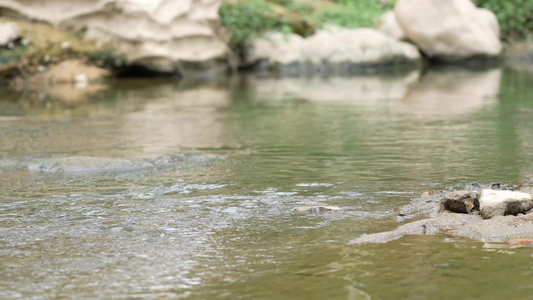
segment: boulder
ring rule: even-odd
[[[226,34],[220,24],[218,10],[222,0],[204,0],[200,1],[186,0],[83,0],[74,2],[66,0],[54,0],[48,1],[30,0],[24,1],[0,0],[0,10],[4,9],[21,18],[39,22],[44,22],[74,31],[86,30],[85,39],[97,40],[101,45],[112,45],[115,53],[124,56],[128,65],[139,65],[153,71],[169,73],[179,73],[185,77],[205,74],[212,76],[212,65],[204,62],[217,62],[221,65],[227,51]],[[181,68],[181,64],[190,64],[199,63],[203,68]]]
[[[260,63],[266,62],[267,67],[274,52],[279,51],[276,55],[281,57],[282,60],[285,59],[289,61],[297,60],[297,57],[291,57],[291,55],[297,55],[305,39],[296,34],[286,34],[278,32],[267,32],[257,39],[253,40],[246,57],[245,63],[250,64]]]
[[[459,213],[465,213],[471,214],[474,209],[479,211],[479,193],[476,191],[455,191],[453,192],[449,192],[444,195],[443,204],[444,209],[454,212]]]
[[[0,47],[6,46],[7,45],[16,39],[19,35],[19,29],[16,23],[9,22],[7,23],[0,23]]]
[[[406,39],[405,33],[404,33],[402,28],[400,26],[393,11],[392,11],[385,13],[381,18],[379,24],[377,25],[377,29],[387,35],[395,39],[400,40]]]
[[[398,41],[374,29],[364,28],[350,29],[330,26],[307,38],[303,38],[293,35],[281,36],[277,34],[269,34],[253,42],[247,59],[248,63],[266,62],[268,68],[276,70],[282,75],[296,76],[305,75],[349,75],[365,73],[373,73],[401,66],[416,67],[420,61],[421,57],[416,47],[406,43]]]
[[[408,39],[415,43],[427,56],[433,59],[447,62],[451,62],[477,58],[495,58],[500,54],[502,47],[499,38],[499,27],[495,14],[487,10],[478,8],[469,0],[450,0],[446,1],[426,0],[399,0],[396,5],[394,11],[397,21]]]
[[[483,189],[479,199],[480,210],[481,216],[485,219],[489,219],[496,216],[509,215],[516,215],[520,213],[523,213],[533,208],[533,197],[528,193],[505,190],[501,190]]]

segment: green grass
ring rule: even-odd
[[[293,32],[282,20],[278,20],[269,15],[272,11],[272,6],[267,2],[260,0],[250,0],[246,1],[239,1],[234,4],[230,4],[224,3],[221,7],[219,12],[221,17],[222,23],[226,28],[232,32],[232,38],[229,46],[238,54],[242,54],[245,50],[249,42],[258,34],[265,31],[280,31]]]
[[[318,15],[319,24],[333,24],[351,28],[360,27],[373,27],[381,15],[386,11],[392,9],[393,5],[383,5],[380,1],[368,0],[336,0],[337,6],[327,9]]]
[[[384,5],[378,0],[338,0],[328,7],[322,10],[315,9],[312,4],[294,0],[254,0],[240,1],[238,0],[231,3],[224,2],[220,10],[220,14],[223,25],[231,31],[233,35],[229,46],[238,54],[242,56],[251,40],[259,34],[265,31],[275,31],[288,33],[295,32],[294,24],[285,19],[281,18],[274,13],[274,5],[282,5],[289,14],[296,15],[306,22],[316,27],[321,27],[327,24],[337,25],[347,27],[373,27],[381,15],[386,11],[392,9],[392,5]]]

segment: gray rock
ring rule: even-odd
[[[394,240],[398,239],[406,235],[413,234],[425,234],[426,225],[434,219],[425,219],[406,224],[399,227],[396,230],[392,231],[377,233],[373,234],[363,235],[349,242],[349,244],[353,244],[357,245],[371,243],[385,243]]]
[[[0,23],[0,47],[6,46],[7,45],[16,39],[19,35],[19,29],[16,23],[11,22],[9,23]]]
[[[254,41],[246,61],[250,64],[268,61],[269,67],[282,75],[291,76],[316,75],[347,75],[364,74],[395,70],[399,68],[416,68],[421,60],[421,56],[417,48],[410,44],[398,41],[376,30],[367,28],[360,28],[352,29],[330,26],[305,39],[295,35],[284,35],[277,33],[270,33],[261,38]]]
[[[400,215],[415,214],[423,213],[432,217],[405,224],[391,231],[376,233],[361,236],[349,242],[349,244],[383,243],[401,238],[406,235],[419,234],[426,234],[430,235],[444,233],[451,235],[475,239],[485,242],[500,242],[519,243],[533,239],[533,202],[532,198],[533,188],[524,188],[521,192],[511,191],[506,184],[489,184],[480,192],[482,186],[478,184],[466,185],[471,190],[449,192],[442,196],[438,193],[434,195],[427,195],[413,199],[411,203],[401,208]],[[447,212],[436,214],[435,207],[448,201],[451,210],[467,210],[467,203],[475,203],[479,200],[479,208],[482,214],[451,213]],[[500,188],[504,190],[493,190],[488,187]],[[400,217],[399,221],[405,221],[406,217]],[[487,219],[488,215],[493,217]]]
[[[504,190],[483,189],[479,200],[481,216],[486,219],[489,219],[496,216],[511,215],[515,215],[526,212],[533,208],[533,197],[528,193]]]
[[[485,242],[505,242],[520,239],[533,239],[533,214],[529,214],[518,217],[508,216],[498,216],[489,220],[484,220],[481,216],[462,214],[448,213],[444,213],[435,218],[426,219],[417,221],[403,225],[392,231],[370,234],[359,237],[348,243],[356,245],[371,243],[384,243],[401,238],[406,235],[421,234],[433,235],[442,233],[475,239]]]
[[[479,193],[476,191],[454,191],[454,192],[445,193],[443,201],[443,208],[452,212],[459,213],[466,213],[471,214],[473,210],[479,210]]]

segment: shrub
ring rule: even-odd
[[[392,9],[394,1],[387,5],[382,4],[380,0],[335,0],[335,5],[322,10],[318,9],[310,1],[292,0],[226,0],[220,8],[221,23],[233,33],[230,45],[234,52],[242,56],[246,50],[249,42],[258,34],[265,31],[296,32],[304,35],[310,33],[308,29],[315,26],[320,27],[325,24],[333,24],[348,27],[373,27],[380,16],[387,10]],[[286,11],[285,16],[289,15],[296,16],[304,21],[303,27],[299,26],[303,22],[296,22],[294,17],[291,22],[274,10],[274,5]]]
[[[476,5],[490,10],[496,14],[500,25],[502,39],[507,40],[519,39],[531,36],[533,32],[533,0],[473,0]]]
[[[319,23],[324,24],[334,24],[346,27],[373,27],[378,19],[384,12],[393,8],[393,4],[384,4],[378,0],[336,0],[337,6],[326,9],[319,18]]]
[[[258,34],[262,32],[271,30],[278,31],[291,32],[290,28],[283,22],[274,18],[269,13],[273,11],[271,5],[261,0],[249,0],[247,1],[236,1],[232,4],[224,3],[221,7],[219,12],[222,23],[226,28],[232,32],[232,38],[229,46],[238,54],[243,55],[249,41]]]

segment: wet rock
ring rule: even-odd
[[[435,217],[441,212],[443,211],[443,198],[442,194],[438,193],[439,194],[435,194],[422,196],[423,197],[413,199],[410,203],[400,208],[399,216],[412,218],[416,214],[426,214],[430,216]],[[399,220],[403,221],[405,218]]]
[[[315,212],[332,211],[337,211],[341,209],[337,206],[304,206],[302,207],[297,207],[293,208],[293,211],[302,212],[312,212],[317,213]]]
[[[484,9],[479,9],[469,0],[453,0],[443,1],[421,0],[398,0],[394,10],[396,18],[407,38],[413,42],[429,57],[436,60],[451,62],[480,58],[496,58],[500,54],[502,47],[499,38],[499,26],[494,13]]]
[[[443,208],[452,212],[459,213],[466,213],[471,214],[473,210],[479,210],[479,193],[476,191],[454,191],[454,192],[445,193],[443,201]]]
[[[489,219],[496,216],[511,215],[516,215],[520,213],[523,213],[533,208],[533,197],[528,193],[512,191],[502,190],[483,189],[479,199],[480,211],[482,218]]]
[[[421,58],[417,48],[409,44],[398,41],[374,29],[364,28],[351,29],[336,27],[329,27],[319,31],[314,35],[307,38],[303,38],[293,35],[269,34],[253,42],[247,62],[252,63],[263,62],[264,65],[282,75],[288,76],[325,75],[333,74],[342,75],[350,75],[380,72],[394,70],[395,67],[407,67],[416,68],[420,62]]]
[[[121,171],[125,171],[139,169],[145,167],[151,166],[148,162],[138,162],[127,159],[115,158],[105,158],[80,156],[78,157],[70,157],[52,158],[28,164],[28,171],[35,172],[54,173],[58,174],[65,173],[63,174],[85,173],[98,172]]]
[[[499,182],[493,182],[488,185],[488,188],[494,190],[512,190],[514,189],[506,184]]]
[[[170,168],[173,169],[194,168],[209,165],[224,157],[206,154],[193,154],[183,153],[168,157],[142,158],[123,158],[103,157],[81,156],[55,157],[39,159],[26,159],[9,161],[0,160],[0,166],[11,167],[26,166],[30,172],[37,172],[57,174],[84,174],[107,173],[111,172],[115,173],[158,169],[161,170]]]
[[[372,234],[366,234],[359,237],[349,242],[348,244],[353,245],[357,245],[371,243],[384,243],[401,238],[402,237],[409,234],[424,234],[426,226],[432,219],[426,219],[406,224],[399,227],[395,231],[384,232]]]
[[[356,245],[371,243],[383,243],[398,239],[406,235],[415,234],[432,234],[430,235],[445,233],[451,235],[475,239],[486,242],[506,242],[513,239],[533,239],[533,215],[530,214],[518,217],[508,216],[499,216],[485,221],[482,217],[475,215],[448,213],[442,213],[438,217],[416,221],[411,223],[405,224],[392,231],[365,235],[357,238],[348,243]]]
[[[0,23],[0,47],[6,46],[7,45],[15,40],[19,35],[19,29],[16,23],[8,22],[10,23]]]
[[[533,188],[523,188],[521,192],[512,191],[508,185],[499,183],[484,185],[473,183],[464,186],[466,190],[449,192],[444,194],[440,192],[413,199],[410,204],[404,206],[400,209],[398,221],[403,221],[421,214],[428,215],[432,217],[405,224],[392,231],[364,235],[351,241],[350,244],[382,243],[397,239],[410,234],[438,234],[445,233],[450,235],[471,238],[486,242],[506,242],[513,239],[518,244],[528,244],[528,240],[533,240],[533,204],[532,196]],[[469,206],[473,205],[471,212],[477,209],[478,201],[481,214],[468,214]],[[439,213],[435,208],[441,205],[449,209]],[[491,187],[500,188],[500,190],[489,189]],[[461,212],[463,213],[455,213],[451,211]]]

